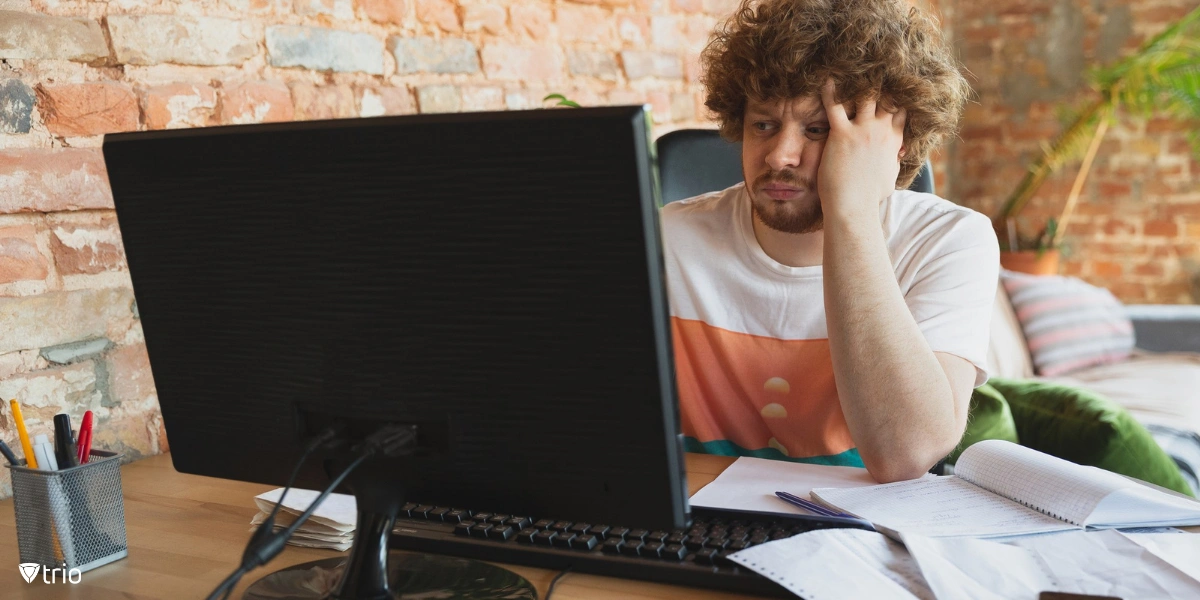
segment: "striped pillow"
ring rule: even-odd
[[[1076,278],[1059,276],[1037,276],[1001,270],[1001,281],[1010,298],[1023,331],[1037,373],[1042,376],[1056,376],[1088,366],[1118,362],[1129,357],[1135,343],[1132,324],[1121,303],[1106,289],[1090,285]]]

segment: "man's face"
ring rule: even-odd
[[[742,161],[743,174],[752,203],[754,213],[761,222],[772,229],[787,233],[809,233],[821,230],[823,219],[816,178],[829,128],[824,108],[818,96],[765,102],[748,101],[744,118]]]

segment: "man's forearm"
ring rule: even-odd
[[[851,217],[826,215],[824,230],[824,295],[834,374],[842,409],[850,432],[869,471],[880,482],[916,478],[952,449],[961,435],[964,421],[958,413],[948,377],[921,333],[900,292],[876,211]]]

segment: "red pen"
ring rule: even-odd
[[[78,451],[78,464],[85,464],[90,456],[90,450],[92,442],[93,432],[93,423],[94,419],[92,411],[88,410],[84,414],[78,435],[77,447]]]

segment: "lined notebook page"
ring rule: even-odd
[[[974,444],[963,453],[956,467],[956,475],[979,486],[1073,524],[1107,526],[1190,524],[1200,522],[1200,503],[1161,492],[1103,469],[1080,465],[1005,441],[991,440]]]
[[[959,477],[1012,500],[1081,527],[1103,499],[1116,490],[1139,485],[1107,471],[1082,466],[1023,446],[1000,440],[987,440],[975,444],[964,451],[955,468],[955,474]]]
[[[820,502],[871,521],[877,528],[932,537],[962,536],[991,537],[1070,530],[1073,526],[992,493],[957,477],[926,478],[868,487],[844,489],[821,488],[812,490],[812,496]]]

